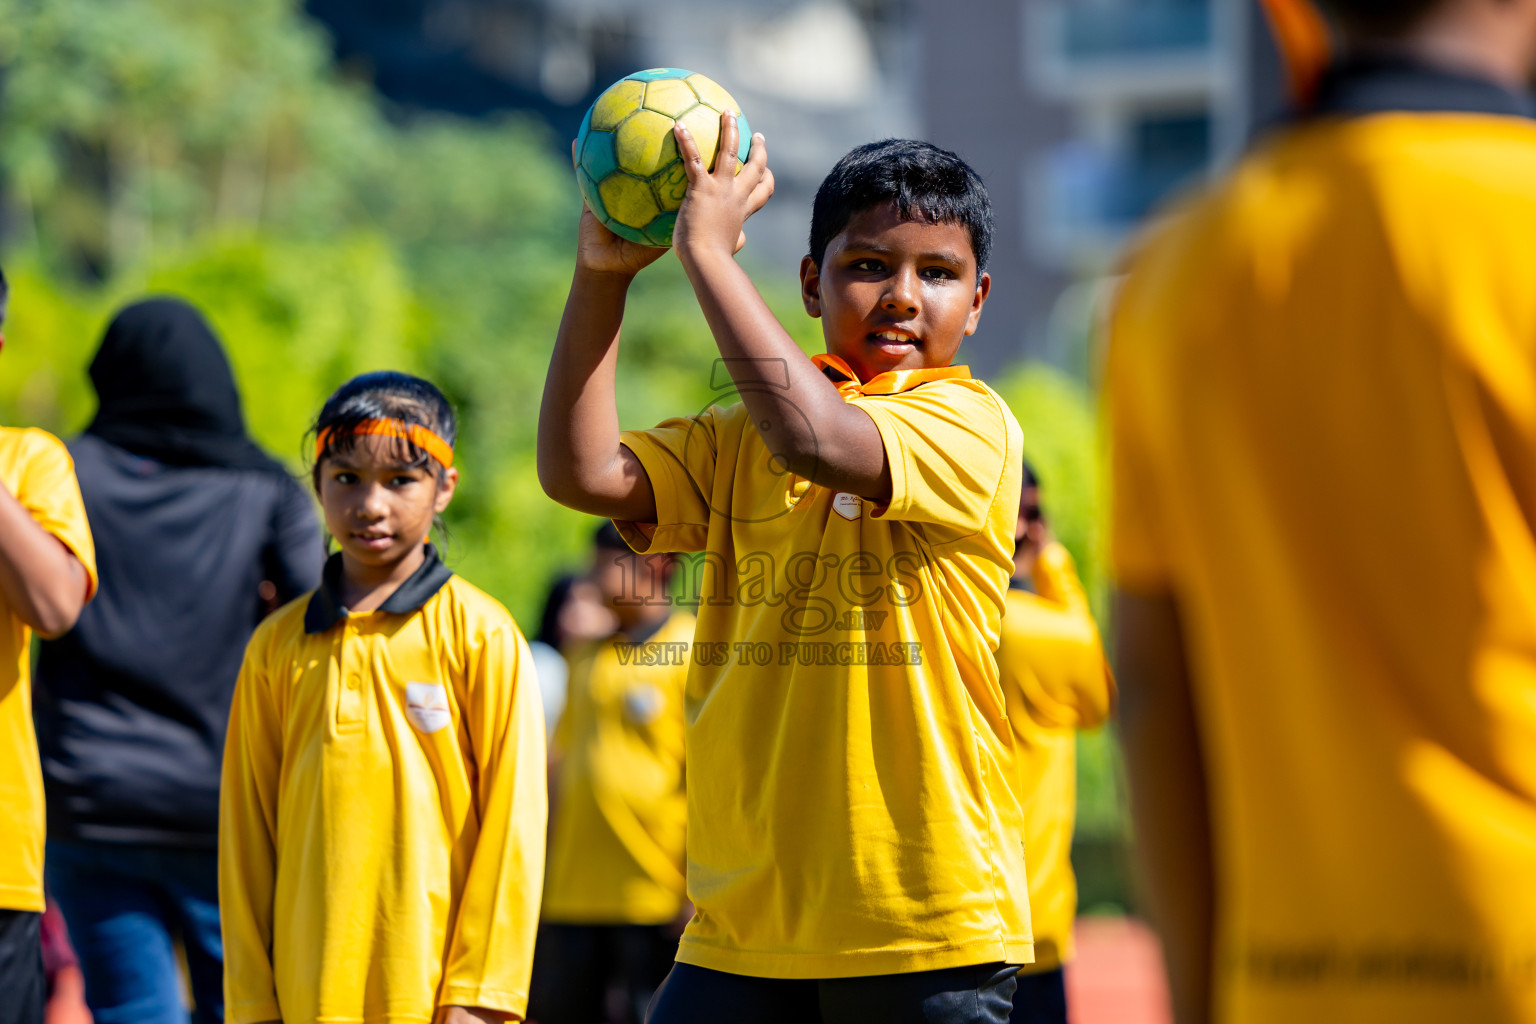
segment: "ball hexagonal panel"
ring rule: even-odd
[[[604,92],[592,106],[590,124],[592,128],[609,131],[614,130],[624,119],[641,107],[646,86],[642,82],[622,80]]]
[[[661,213],[652,189],[645,181],[620,172],[611,175],[598,183],[598,189],[604,208],[610,217],[622,224],[641,231]]]
[[[739,108],[732,96],[722,87],[702,74],[691,74],[686,77],[685,81],[698,96],[701,101],[715,108],[718,113],[727,110],[735,110],[739,112]]]
[[[676,119],[698,102],[696,95],[687,82],[679,79],[669,79],[650,83],[645,88],[643,107]]]
[[[624,121],[615,133],[617,159],[619,168],[641,177],[649,176],[669,162],[668,153],[675,153],[675,142],[672,137],[673,119],[655,111],[642,108]]]
[[[687,187],[686,169],[682,161],[678,160],[669,165],[650,178],[650,183],[657,197],[660,207],[664,211],[675,211],[680,207],[685,196]]]
[[[580,164],[594,180],[601,181],[619,167],[615,146],[615,134],[608,131],[594,130],[589,132],[581,147],[580,156]]]

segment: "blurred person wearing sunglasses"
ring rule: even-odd
[[[1068,1019],[1063,966],[1073,955],[1072,928],[1077,906],[1077,888],[1070,857],[1075,815],[1077,731],[1097,728],[1109,718],[1116,690],[1084,589],[1069,551],[1052,536],[1041,506],[1040,480],[1026,461],[1016,531],[1015,568],[1006,597],[998,659],[1000,678],[1015,742],[1015,777],[1024,817],[1028,890],[1035,945],[1035,962],[1020,970],[1009,1024],[1066,1024]]]

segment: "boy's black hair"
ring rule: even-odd
[[[1038,488],[1040,485],[1038,475],[1033,466],[1027,459],[1022,460],[1023,478],[1023,488]]]
[[[0,325],[4,325],[3,324],[8,312],[8,303],[10,291],[9,285],[2,270],[0,270]]]
[[[392,419],[425,427],[453,447],[456,441],[456,418],[450,403],[437,387],[425,379],[395,371],[379,371],[360,375],[343,384],[324,404],[312,428],[314,437],[328,432],[325,450],[315,460],[313,479],[318,492],[320,463],[326,453],[350,451],[356,444],[357,430],[364,421],[375,419]],[[407,439],[393,439],[403,461],[414,467],[436,465],[439,482],[445,477],[446,469],[435,462],[426,450]]]
[[[1394,38],[1407,32],[1446,0],[1318,0],[1319,6],[1336,20],[1345,31],[1381,38]]]
[[[955,224],[967,229],[977,263],[978,278],[987,268],[993,233],[993,214],[987,190],[978,174],[956,154],[927,143],[913,140],[889,139],[859,146],[841,158],[821,184],[814,200],[809,240],[809,257],[820,267],[828,244],[860,212],[888,203],[894,204],[901,219]]]

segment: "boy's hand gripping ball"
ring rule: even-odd
[[[640,71],[616,82],[599,97],[584,118],[576,142],[576,173],[583,198],[598,220],[616,234],[633,242],[654,247],[670,247],[676,215],[686,193],[687,177],[672,131],[679,120],[688,128],[712,171],[718,154],[720,117],[725,110],[736,110],[739,128],[738,173],[750,150],[752,132],[731,95],[706,76],[681,69],[663,68]]]

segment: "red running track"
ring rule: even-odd
[[[1132,918],[1094,916],[1079,918],[1076,925],[1076,958],[1064,970],[1071,1024],[1173,1024],[1158,939],[1147,925]]]

